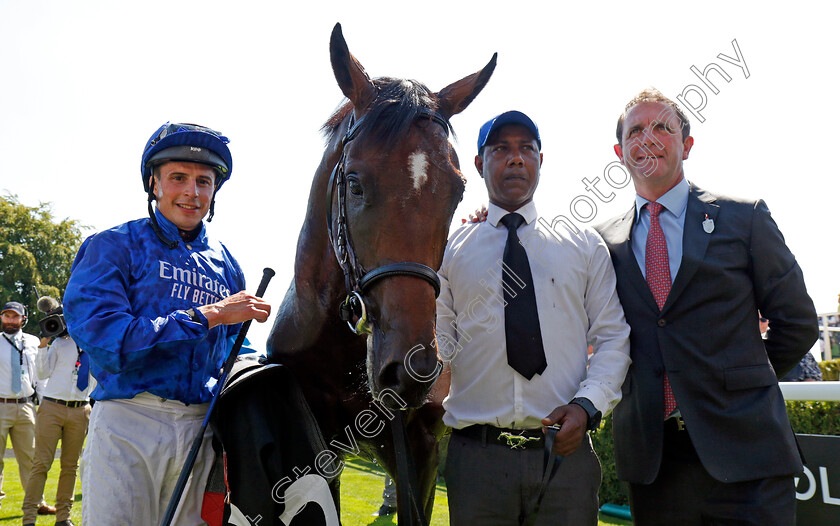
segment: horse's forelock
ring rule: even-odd
[[[341,124],[353,109],[352,103],[348,100],[345,99],[343,103],[330,117],[321,127],[321,132],[324,136],[327,143],[331,142]]]
[[[424,109],[436,111],[439,106],[434,95],[423,83],[413,80],[382,77],[372,80],[377,89],[377,95],[366,114],[365,121],[357,136],[360,141],[370,141],[382,148],[392,148],[407,132]],[[327,142],[331,141],[342,123],[352,110],[352,104],[348,100],[334,113],[322,127],[322,131],[325,135]],[[452,132],[451,125],[449,131]]]

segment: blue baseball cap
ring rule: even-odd
[[[485,123],[480,129],[478,137],[478,151],[480,152],[493,132],[506,125],[513,124],[523,125],[533,134],[541,151],[541,141],[538,128],[534,121],[522,112],[511,110],[496,116]]]
[[[0,312],[4,312],[8,310],[13,311],[22,316],[26,316],[26,310],[24,306],[18,302],[12,301],[6,303],[3,308]]]

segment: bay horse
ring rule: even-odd
[[[426,403],[440,366],[435,338],[435,300],[440,285],[435,271],[441,263],[451,221],[466,186],[455,151],[449,140],[450,118],[465,109],[486,85],[496,65],[496,54],[484,68],[434,93],[417,81],[384,77],[372,80],[350,51],[337,23],[330,38],[330,56],[335,78],[347,100],[322,127],[328,142],[312,183],[307,212],[297,245],[294,278],[279,309],[268,340],[268,362],[285,364],[294,374],[329,446],[343,457],[349,452],[376,461],[392,475],[396,474],[393,436],[383,422],[397,414],[407,422],[406,435],[416,467],[418,492],[425,517],[431,516],[437,467],[437,442],[444,430],[441,404]],[[338,504],[337,476],[330,488]]]

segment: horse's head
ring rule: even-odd
[[[371,80],[359,62],[350,54],[339,25],[335,26],[329,47],[335,77],[348,100],[324,126],[331,135],[332,157],[338,159],[329,185],[327,206],[332,248],[346,276],[349,300],[344,313],[358,333],[367,337],[367,372],[372,395],[391,407],[405,404],[413,408],[422,404],[440,369],[435,338],[435,299],[439,284],[435,272],[440,266],[453,214],[466,186],[455,151],[449,140],[449,118],[466,108],[488,81],[496,64],[496,56],[481,70],[435,93],[416,81],[387,78]]]

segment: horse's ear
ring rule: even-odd
[[[335,77],[343,93],[353,104],[355,108],[361,111],[365,110],[375,97],[376,90],[373,83],[362,66],[349,51],[341,30],[341,25],[337,23],[332,32],[330,42],[330,58]]]
[[[496,66],[497,58],[497,53],[494,53],[493,57],[487,65],[480,71],[466,77],[444,88],[437,93],[438,103],[438,111],[448,119],[454,115],[459,113],[465,109],[483,89],[489,80]]]

